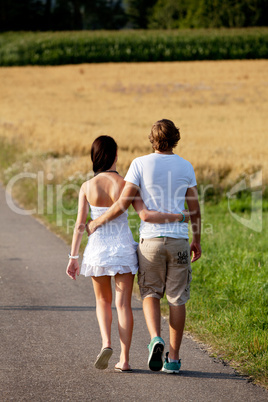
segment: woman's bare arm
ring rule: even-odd
[[[88,202],[85,194],[83,190],[83,184],[79,192],[78,211],[75,227],[73,235],[71,251],[71,256],[77,256],[79,252],[80,245],[85,228],[86,221],[89,210]],[[79,264],[77,259],[71,259],[70,257],[66,272],[72,279],[76,279],[76,275],[79,275]]]

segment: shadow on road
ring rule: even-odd
[[[15,310],[32,311],[95,311],[96,307],[94,306],[35,306],[26,305],[22,306],[0,306],[0,311],[6,310],[10,310],[17,311]],[[141,308],[132,308],[132,310],[136,310],[139,311],[143,309]],[[116,310],[116,307],[112,307],[113,310]]]
[[[206,378],[224,380],[242,380],[240,381],[246,380],[242,377],[241,377],[237,374],[233,374],[217,372],[212,372],[190,371],[182,371],[181,370],[179,374],[169,374],[161,371],[157,372],[155,372],[148,370],[133,369],[132,373],[137,374],[163,375],[184,377],[193,378]]]

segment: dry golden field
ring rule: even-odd
[[[53,67],[17,67],[0,69],[0,135],[23,143],[28,150],[35,153],[39,152],[57,156],[57,161],[62,161],[61,156],[68,154],[72,156],[64,166],[66,176],[79,171],[84,173],[91,169],[91,164],[88,156],[92,141],[101,134],[107,134],[113,136],[119,144],[119,169],[123,174],[134,157],[150,152],[151,148],[148,138],[151,125],[158,119],[165,118],[172,119],[181,130],[181,140],[175,152],[192,162],[200,181],[204,177],[215,183],[221,181],[225,184],[232,182],[242,175],[262,166],[264,182],[267,182],[268,162],[267,132],[268,122],[268,60],[242,61],[150,63],[95,64]]]

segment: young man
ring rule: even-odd
[[[116,217],[129,207],[136,195],[138,190],[147,208],[163,212],[177,213],[184,210],[184,203],[187,202],[191,220],[193,238],[190,247],[188,241],[188,224],[181,222],[154,224],[146,221],[146,213],[141,210],[139,214],[143,220],[140,227],[140,241],[138,249],[139,265],[138,280],[142,299],[145,318],[151,338],[148,362],[150,370],[157,371],[162,370],[168,373],[178,373],[181,365],[179,354],[185,323],[185,304],[190,296],[191,268],[189,255],[193,254],[191,262],[195,261],[201,257],[200,235],[201,231],[201,219],[194,171],[191,164],[172,152],[180,139],[180,133],[172,121],[164,119],[155,123],[152,127],[149,138],[155,152],[151,154],[137,158],[133,161],[125,178],[126,185],[118,201],[103,215],[89,224],[89,232],[93,232],[100,226]],[[160,301],[166,291],[169,308],[169,321],[170,347],[163,366],[162,357],[165,343],[161,336],[161,324]]]

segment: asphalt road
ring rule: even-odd
[[[95,300],[90,278],[80,277],[75,283],[65,273],[69,248],[65,243],[32,217],[15,214],[6,204],[4,189],[0,188],[0,220],[1,224],[0,251],[0,312],[1,316],[0,353],[0,401],[165,401],[255,401],[268,401],[268,392],[237,375],[231,368],[212,358],[189,337],[184,338],[181,351],[182,367],[180,375],[170,375],[160,372],[151,372],[147,366],[147,346],[149,338],[143,315],[141,302],[133,296],[133,306],[135,323],[131,353],[131,364],[134,373],[115,373],[113,368],[119,356],[116,310],[113,310],[114,318],[112,331],[114,352],[107,370],[101,371],[94,368],[93,364],[101,346],[99,331],[95,313]],[[168,323],[163,320],[162,337],[168,342]]]

